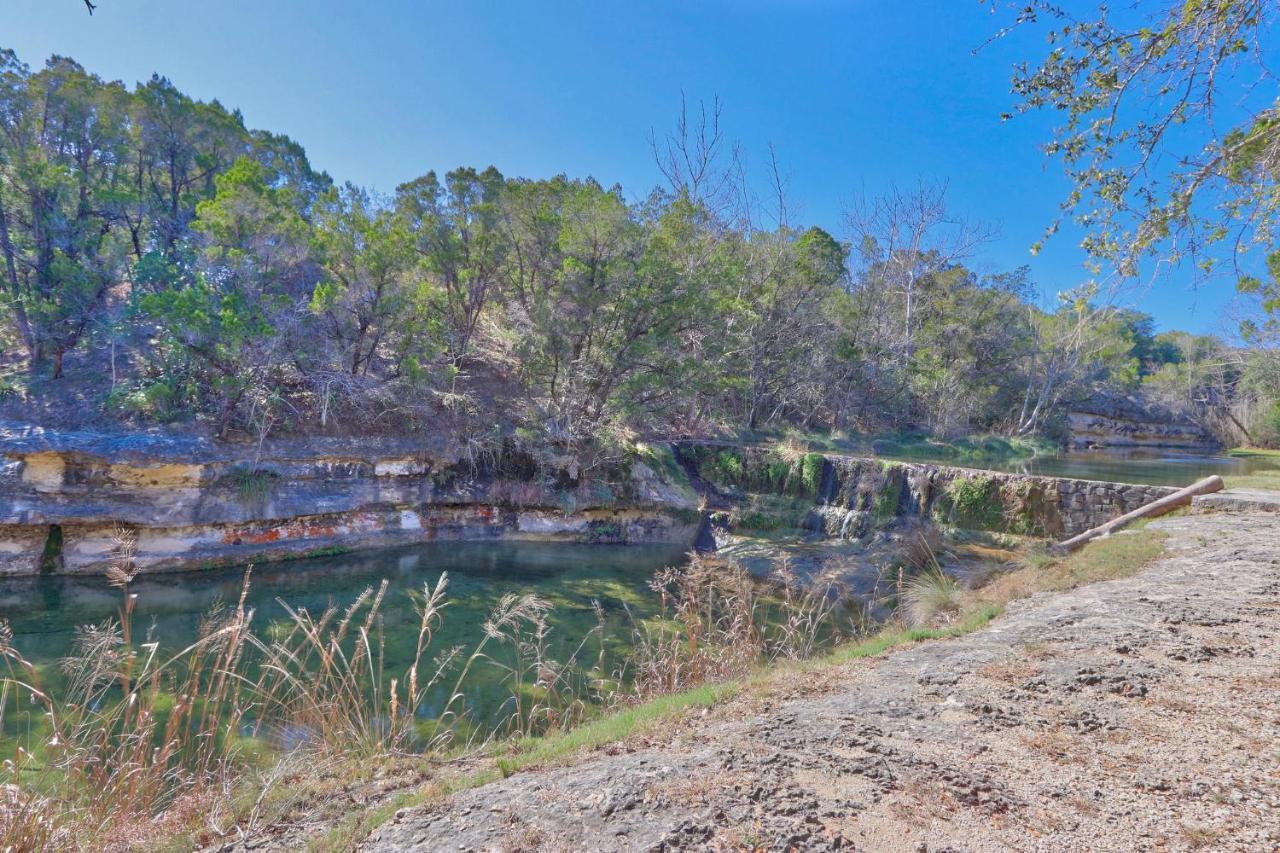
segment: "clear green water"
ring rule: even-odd
[[[657,598],[647,584],[658,569],[684,561],[682,547],[454,542],[270,564],[254,569],[249,597],[255,632],[264,636],[272,623],[288,619],[281,601],[318,615],[330,604],[349,605],[365,588],[391,582],[381,611],[387,673],[401,675],[413,659],[419,620],[409,594],[449,572],[448,605],[432,646],[435,652],[459,645],[468,651],[481,639],[483,621],[503,595],[532,593],[550,601],[550,651],[560,661],[571,656],[586,636],[592,638],[578,655],[590,667],[603,651],[606,672],[625,657],[632,628],[630,612],[640,619],[656,611]],[[115,619],[122,595],[102,577],[43,577],[0,580],[0,616],[11,622],[16,649],[40,668],[42,681],[53,690],[59,685],[58,660],[72,651],[75,627]],[[204,572],[143,576],[130,587],[139,596],[134,618],[135,639],[147,633],[165,649],[178,650],[195,638],[201,619],[220,603],[234,604],[241,593],[242,568]],[[474,668],[466,683],[467,705],[478,720],[490,722],[501,717],[511,689],[497,665]],[[447,678],[427,699],[418,714],[427,720],[437,716],[454,682]],[[19,734],[37,722],[11,713],[4,723],[10,735]],[[598,623],[594,602],[604,613],[605,631],[591,634]],[[493,653],[500,659],[506,650],[497,647]]]
[[[254,610],[254,630],[262,636],[287,617],[282,601],[317,615],[332,603],[343,607],[386,578],[390,585],[382,608],[381,631],[387,673],[402,674],[414,656],[418,618],[409,595],[448,571],[450,582],[443,624],[432,646],[433,653],[457,646],[469,651],[482,638],[482,623],[500,599],[508,593],[537,595],[550,602],[550,652],[561,661],[575,654],[587,667],[599,661],[608,675],[628,654],[634,620],[653,615],[659,602],[648,584],[656,570],[685,561],[682,547],[485,542],[441,543],[264,565],[255,569],[247,604]],[[122,596],[101,577],[42,577],[0,580],[0,616],[11,623],[16,648],[39,668],[42,683],[56,692],[60,684],[59,660],[72,651],[76,627],[116,619]],[[1209,474],[1240,476],[1280,468],[1280,460],[1134,451],[1125,453],[1094,451],[1021,460],[971,460],[958,464],[1013,472],[1160,485],[1185,485]],[[235,603],[241,591],[242,568],[203,572],[144,576],[131,586],[139,598],[134,619],[136,639],[145,634],[169,651],[183,648],[195,638],[202,618],[218,605]],[[478,721],[493,722],[504,716],[511,687],[499,666],[487,665],[474,669],[465,686],[467,707]],[[3,724],[10,737],[40,727],[34,707],[25,714],[9,712]],[[437,717],[454,682],[446,678],[418,711],[425,720]],[[927,454],[899,454],[909,461],[932,461]],[[598,624],[595,603],[604,615],[604,631],[592,633]]]
[[[888,458],[904,461],[930,462],[1009,472],[1082,479],[1166,486],[1186,486],[1201,478],[1214,474],[1226,477],[1248,475],[1280,468],[1280,463],[1274,458],[1256,457],[1244,458],[1221,455],[1206,455],[1153,450],[1105,451],[1101,450],[1040,456],[1033,458],[1016,460],[976,457],[963,461],[932,457],[926,452],[915,452],[883,454]]]

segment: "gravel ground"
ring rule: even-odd
[[[793,677],[771,696],[743,698],[656,736],[585,756],[576,765],[527,772],[400,815],[366,840],[364,850],[852,850],[1280,850],[1280,518],[1275,515],[1189,515],[1157,523],[1168,535],[1166,555],[1133,577],[1024,600],[980,632]]]

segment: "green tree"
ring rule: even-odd
[[[133,97],[134,133],[130,158],[132,201],[124,210],[136,259],[151,251],[160,251],[172,259],[188,238],[198,203],[213,196],[216,176],[249,150],[249,135],[238,114],[228,113],[218,102],[201,103],[180,92],[170,81],[155,74],[148,82],[137,87]]]
[[[32,75],[10,50],[0,52],[0,249],[3,253],[7,301],[34,370],[52,359],[52,377],[61,377],[64,358],[100,313],[116,275],[123,248],[118,236],[117,204],[126,184],[127,92],[119,83],[105,83],[68,58],[54,56],[43,70]]]
[[[1073,186],[1062,208],[1086,233],[1084,245],[1100,271],[1105,266],[1127,276],[1137,275],[1141,258],[1154,254],[1174,260],[1188,258],[1206,273],[1222,262],[1238,266],[1242,249],[1270,245],[1280,201],[1274,165],[1280,161],[1280,125],[1274,68],[1276,9],[1273,0],[1171,0],[1122,6],[1100,3],[1086,12],[1046,0],[1018,1],[1015,23],[1003,32],[1042,27],[1050,47],[1044,57],[1017,66],[1013,81],[1021,113],[1049,109],[1061,119],[1045,149],[1062,162]]]
[[[295,351],[305,334],[306,311],[318,274],[310,255],[310,226],[298,213],[291,188],[268,185],[266,169],[258,162],[243,156],[215,180],[216,194],[198,205],[194,230],[201,239],[194,265],[169,264],[157,259],[140,266],[139,311],[154,327],[160,361],[167,366],[182,365],[181,385],[196,396],[196,402],[215,411],[219,434],[234,425],[249,425],[262,430],[275,420],[282,391],[292,378]]]
[[[497,170],[491,167],[482,172],[469,168],[460,168],[447,173],[443,185],[434,172],[397,187],[396,210],[414,238],[414,245],[425,266],[442,287],[448,319],[447,353],[454,370],[458,369],[467,355],[481,318],[497,287],[508,244],[501,227],[499,199],[503,189],[503,178]]]
[[[363,377],[381,366],[383,374],[398,375],[406,358],[420,365],[435,355],[437,302],[436,293],[416,257],[413,234],[403,216],[387,206],[372,202],[366,193],[349,184],[322,197],[315,219],[315,239],[323,275],[315,288],[311,302],[313,310],[325,317],[325,328],[337,351],[337,361],[350,375]]]

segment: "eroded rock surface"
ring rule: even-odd
[[[1167,555],[1135,576],[1023,601],[985,629],[957,640],[926,644],[796,678],[787,695],[739,700],[638,742],[588,756],[575,766],[527,772],[403,815],[374,834],[362,848],[370,851],[787,849],[804,850],[1273,850],[1280,844],[1280,529],[1274,514],[1190,515],[1156,523],[1169,534]]]
[[[484,471],[438,437],[417,439],[285,439],[254,445],[159,433],[117,434],[82,431],[57,431],[0,422],[0,575],[27,575],[39,572],[103,573],[112,562],[119,524],[135,531],[135,565],[144,571],[199,568],[349,549],[402,545],[438,539],[539,539],[590,542],[692,542],[698,528],[697,497],[687,486],[667,481],[642,463],[620,472],[609,484],[578,482],[576,472],[563,483],[545,484],[492,464]]]
[[[1068,415],[1070,445],[1077,450],[1095,447],[1176,449],[1210,453],[1220,448],[1219,442],[1202,427],[1142,401],[1120,397],[1096,397],[1077,405]]]

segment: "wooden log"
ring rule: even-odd
[[[1140,519],[1162,515],[1180,507],[1189,505],[1194,496],[1221,491],[1225,485],[1220,476],[1212,475],[1178,491],[1143,506],[1075,536],[1054,546],[1053,550],[1060,553],[1068,553],[1076,550],[1093,539],[1110,534]]]

